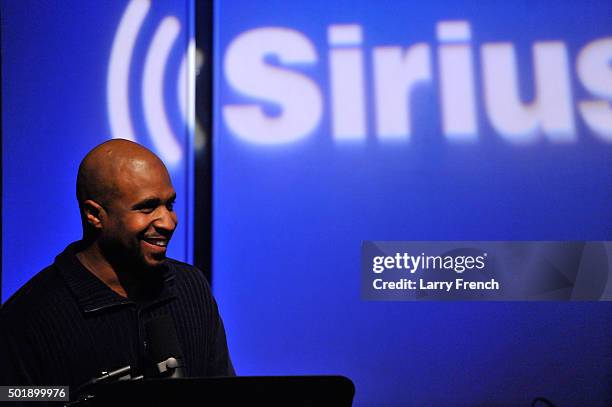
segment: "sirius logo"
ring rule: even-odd
[[[486,117],[491,126],[501,138],[512,144],[530,144],[543,140],[558,144],[574,143],[577,139],[576,123],[578,115],[598,140],[612,144],[612,37],[596,39],[585,45],[577,54],[574,67],[570,60],[567,44],[562,41],[535,41],[532,47],[533,78],[523,78],[533,82],[534,96],[530,102],[522,101],[515,46],[512,42],[473,43],[471,24],[467,21],[441,21],[436,26],[436,44],[420,43],[405,45],[378,46],[366,51],[363,46],[364,28],[359,24],[329,26],[327,30],[329,94],[329,112],[332,136],[337,142],[366,140],[369,117],[373,117],[375,134],[380,141],[409,141],[413,133],[411,115],[413,90],[419,86],[435,86],[438,94],[442,132],[446,141],[472,143],[479,140],[478,103],[482,103]],[[225,52],[223,71],[228,84],[239,94],[251,99],[250,103],[224,105],[222,110],[224,123],[233,134],[248,142],[262,144],[290,143],[308,137],[319,127],[325,108],[320,85],[298,69],[305,66],[312,67],[319,63],[320,53],[311,40],[302,33],[289,28],[263,27],[244,32],[232,41]],[[575,71],[579,84],[592,96],[581,100],[574,100],[571,77]],[[278,114],[274,115],[264,110],[264,104],[279,106]],[[372,75],[366,75],[365,64],[366,57],[372,68]],[[474,63],[479,63],[481,78],[476,77]],[[481,84],[482,98],[477,96],[477,84]],[[372,102],[367,101],[368,89],[372,89]],[[372,115],[367,110],[367,106],[373,106]],[[435,68],[431,61],[435,56],[437,63]]]
[[[142,73],[133,77],[141,78],[140,100],[145,124],[156,153],[169,165],[175,165],[181,161],[183,154],[178,138],[174,133],[164,105],[164,79],[170,53],[179,35],[181,29],[179,20],[173,16],[167,16],[159,24],[148,47]],[[135,45],[143,24],[151,6],[150,0],[132,0],[128,5],[121,19],[113,42],[107,75],[107,109],[113,138],[122,138],[137,141],[132,115],[130,91],[130,76]],[[192,130],[195,123],[195,101],[194,88],[195,72],[200,62],[195,50],[194,41],[191,39],[181,62],[176,83],[178,106],[186,125]]]

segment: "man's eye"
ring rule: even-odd
[[[139,211],[142,213],[148,214],[153,212],[154,208],[146,207],[145,208],[141,208]]]
[[[166,206],[169,211],[173,211],[174,209],[175,202],[171,202],[166,205]]]

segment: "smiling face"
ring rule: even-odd
[[[176,195],[165,166],[156,158],[144,156],[126,159],[116,165],[113,193],[104,205],[105,217],[99,238],[100,245],[107,254],[117,262],[137,266],[144,269],[158,268],[165,261],[167,247],[178,222],[173,207]]]

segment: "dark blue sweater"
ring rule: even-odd
[[[118,295],[85,268],[75,256],[76,244],[72,244],[56,257],[54,264],[41,271],[8,300],[2,307],[0,313],[0,385],[69,385],[72,399],[78,387],[101,373],[130,365],[135,373],[146,373],[151,363],[147,350],[146,322],[166,313],[173,319],[187,375],[193,377],[235,375],[229,356],[223,324],[209,286],[202,273],[190,265],[169,259],[159,275],[160,288],[152,299],[136,302]]]

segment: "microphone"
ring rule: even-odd
[[[126,380],[133,380],[138,378],[131,378],[131,366],[127,365],[127,366],[108,372],[102,372],[101,376],[95,378],[90,381],[91,384],[95,384],[103,382],[109,382],[115,380],[119,381]]]
[[[156,371],[155,374],[162,377],[173,378],[180,378],[185,376],[182,354],[173,321],[170,315],[164,314],[145,323],[145,329],[147,336],[147,344],[148,354],[154,363]]]
[[[66,404],[66,407],[89,406],[90,401],[94,399],[93,390],[94,386],[103,383],[107,383],[119,381],[132,381],[141,380],[145,377],[142,375],[136,376],[132,376],[133,372],[131,366],[129,365],[110,371],[102,371],[100,376],[92,379],[78,387],[76,392],[77,396],[75,400]]]

